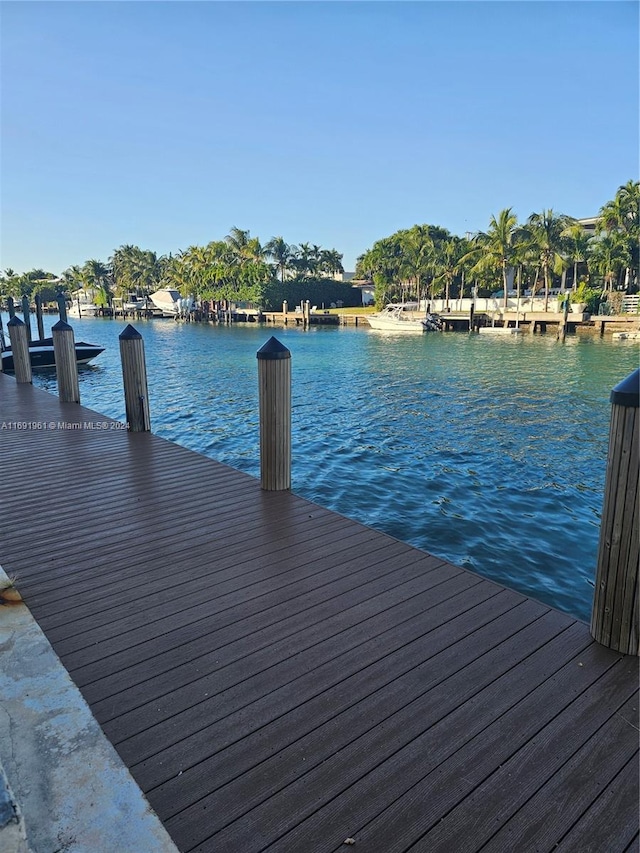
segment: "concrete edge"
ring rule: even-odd
[[[5,799],[5,825],[0,821],[0,849],[9,853],[49,853],[53,850],[69,853],[112,853],[117,850],[144,851],[148,853],[177,853],[176,847],[135,781],[96,721],[84,699],[25,604],[0,602],[0,675],[3,687],[0,695],[0,797]],[[10,580],[0,565],[0,588]]]

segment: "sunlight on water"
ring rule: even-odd
[[[178,324],[168,321],[140,321],[147,357],[153,432],[258,477],[259,473],[257,350],[274,333],[292,352],[293,489],[300,495],[587,620],[590,612],[607,449],[611,388],[638,366],[637,344],[572,336],[562,346],[553,335],[498,338],[453,334],[395,337],[360,329],[319,328],[275,330],[253,325],[228,328]],[[94,365],[80,370],[82,404],[124,421],[118,339],[123,323],[89,318],[75,323],[76,337],[107,347]],[[41,372],[34,382],[56,393],[55,376]]]

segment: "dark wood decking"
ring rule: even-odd
[[[357,851],[603,851],[638,850],[638,740],[637,661],[605,650],[590,639],[587,625],[288,493],[264,493],[252,478],[151,435],[130,435],[118,429],[60,429],[58,422],[111,424],[106,418],[0,375],[2,486],[0,564],[16,576],[25,600],[106,732],[182,851],[338,851],[352,837]],[[56,429],[13,429],[14,422],[56,423]]]

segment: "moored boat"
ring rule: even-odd
[[[75,319],[80,319],[86,317],[94,317],[98,316],[100,308],[94,302],[95,294],[94,290],[85,288],[74,292],[71,297],[71,303],[67,310],[67,315]]]
[[[79,319],[89,317],[97,317],[99,312],[99,307],[91,303],[73,302],[67,310],[67,315],[75,319]]]
[[[146,297],[141,297],[133,295],[134,296],[129,296],[128,300],[123,303],[123,310],[128,313],[147,311],[148,306]]]
[[[53,340],[50,336],[41,340],[30,342],[29,347],[29,353],[32,368],[48,368],[55,367],[55,360]],[[86,364],[103,352],[105,348],[81,341],[75,341],[76,360],[78,364]],[[3,372],[14,372],[14,367],[12,349],[3,347],[1,354]]]
[[[179,291],[173,288],[161,288],[157,291],[149,295],[149,298],[155,309],[164,317],[175,317],[180,313],[181,299]]]
[[[390,303],[381,311],[367,316],[367,321],[372,329],[384,331],[417,333],[421,334],[426,331],[439,331],[443,328],[440,319],[435,315],[418,316],[419,307],[417,303]]]

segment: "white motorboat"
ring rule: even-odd
[[[144,297],[134,296],[130,296],[128,300],[123,303],[123,310],[128,313],[141,312],[145,311],[147,308],[147,299]]]
[[[98,315],[100,308],[94,303],[95,293],[93,290],[82,289],[73,293],[71,299],[71,304],[67,311],[67,316],[78,319],[85,317],[94,317]]]
[[[367,320],[371,328],[376,330],[420,334],[426,331],[438,331],[443,328],[440,319],[435,315],[420,316],[418,302],[410,303],[390,303],[381,311],[367,316]]]
[[[175,317],[180,313],[181,301],[181,297],[179,291],[173,288],[161,288],[157,291],[151,294],[149,298],[157,312],[161,312],[161,316],[166,317]]]
[[[93,304],[87,303],[73,303],[67,310],[67,316],[78,319],[98,316],[99,311],[99,307]]]

